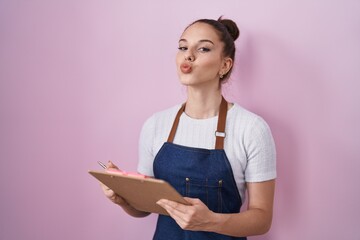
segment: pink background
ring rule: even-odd
[[[250,239],[272,240],[329,239],[360,239],[359,219],[360,215],[359,198],[360,148],[359,144],[360,102],[360,2],[356,0],[330,1],[326,0],[286,1],[217,1],[93,1],[0,0],[0,195],[0,239],[54,239],[151,239],[155,225],[156,215],[141,220],[129,217],[104,197],[96,181],[86,171],[100,168],[95,161],[111,159],[123,169],[135,171],[137,163],[137,143],[142,124],[152,113],[183,101],[186,97],[185,90],[178,82],[175,67],[177,41],[185,26],[197,18],[216,18],[223,14],[237,22],[241,30],[241,36],[237,43],[237,59],[231,80],[224,88],[225,97],[264,117],[271,127],[277,144],[278,158],[278,174],[273,227],[267,235]]]

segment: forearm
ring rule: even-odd
[[[186,205],[164,199],[159,200],[157,203],[166,210],[169,214],[178,224],[183,230],[202,231],[215,232],[221,234],[239,237],[264,234],[270,229],[272,218],[275,181],[273,180],[259,183],[248,183],[249,201],[248,210],[240,213],[224,214],[211,212],[208,208],[200,199],[188,198],[184,198],[191,205]]]
[[[131,205],[127,204],[121,204],[123,205],[118,204],[125,212],[131,216],[139,218],[145,217],[149,215],[151,213],[140,211],[132,207]]]
[[[272,213],[259,209],[254,208],[240,213],[230,214],[224,214],[214,213],[214,216],[212,222],[208,231],[216,232],[221,234],[240,237],[245,236],[259,235],[264,234],[269,231],[271,225],[272,217]]]

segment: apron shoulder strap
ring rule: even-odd
[[[226,137],[225,130],[227,112],[228,104],[226,100],[225,100],[223,96],[222,99],[220,107],[218,121],[217,125],[217,129],[215,133],[216,138],[215,149],[223,149],[224,147],[224,138]],[[172,143],[174,139],[179,122],[181,114],[184,112],[186,103],[184,103],[177,113],[167,141],[168,142]]]
[[[225,129],[227,113],[228,105],[227,101],[226,101],[223,96],[222,99],[220,107],[218,121],[217,125],[217,129],[215,133],[216,138],[215,149],[223,149],[224,147],[224,140],[226,136]]]
[[[172,143],[174,139],[176,132],[179,122],[181,114],[184,112],[185,108],[185,102],[179,110],[177,114],[173,123],[173,125],[168,138],[167,142],[168,142]]]

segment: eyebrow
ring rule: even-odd
[[[200,43],[204,42],[208,42],[214,45],[216,45],[210,40],[206,39],[203,39],[198,41]],[[183,42],[187,42],[187,40],[185,39],[181,39],[180,38],[179,43],[183,41]]]

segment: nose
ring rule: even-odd
[[[189,55],[185,56],[185,60],[191,62],[193,62],[195,59],[193,55],[191,54],[187,54]]]

